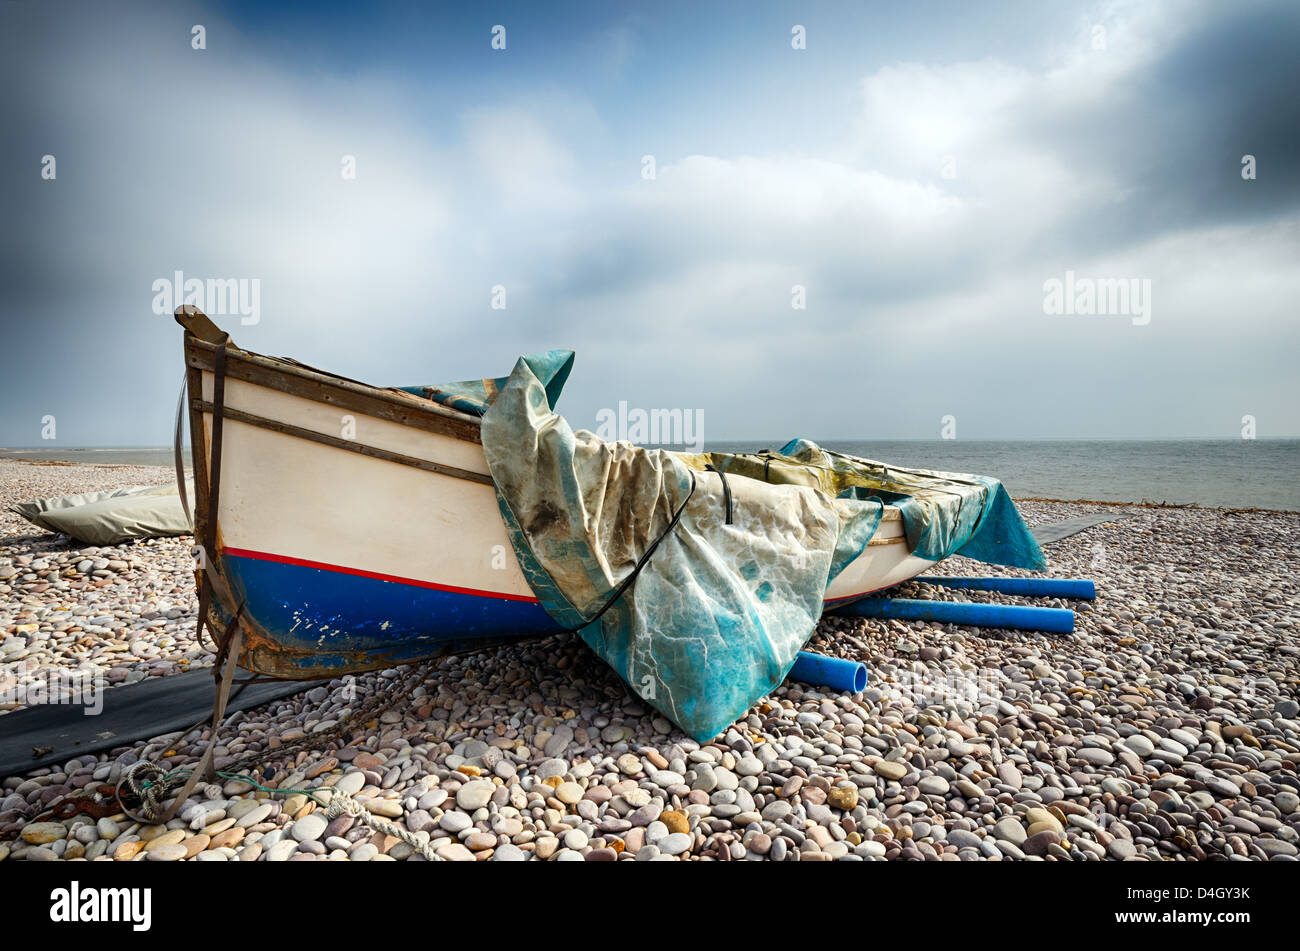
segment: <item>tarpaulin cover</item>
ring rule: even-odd
[[[707,453],[692,457],[693,464],[710,464],[729,473],[734,472],[756,478],[814,486],[829,494],[842,497],[878,498],[900,509],[911,553],[937,561],[954,553],[987,563],[1038,570],[1046,567],[1046,560],[1037,541],[1028,530],[1008,493],[997,478],[919,469],[909,469],[825,450],[809,440],[795,439],[776,453],[756,454]]]
[[[173,482],[160,486],[131,487],[35,500],[13,505],[10,509],[43,529],[66,534],[90,545],[114,545],[128,540],[190,533],[192,529],[181,505],[177,485]],[[193,483],[189,482],[186,489],[193,496]]]
[[[828,584],[862,551],[880,523],[885,504],[914,501],[907,534],[916,549],[942,557],[959,548],[1041,559],[1012,506],[1001,510],[996,480],[929,478],[892,469],[889,487],[870,493],[870,475],[854,478],[854,459],[823,452],[811,442],[791,443],[783,457],[688,454],[604,441],[588,431],[575,431],[552,408],[574,359],[568,350],[521,358],[509,377],[456,396],[481,404],[483,448],[518,559],[542,604],[558,622],[574,629],[640,695],[700,742],[716,736],[783,680],[815,628]],[[725,480],[732,497],[730,525],[721,475],[703,469],[708,464],[734,473]],[[618,594],[643,561],[634,583]]]

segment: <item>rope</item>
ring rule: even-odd
[[[151,761],[140,761],[127,768],[123,773],[116,790],[120,804],[122,784],[126,785],[130,793],[140,800],[142,815],[138,815],[122,805],[123,812],[135,821],[153,826],[164,813],[163,803],[170,789],[180,784],[191,771],[186,769],[166,771]],[[331,820],[347,814],[377,832],[394,837],[407,844],[430,862],[445,861],[414,833],[383,818],[371,814],[362,803],[343,790],[331,789],[332,795],[326,809],[326,819]],[[245,775],[222,771],[217,774],[225,779],[235,779],[269,792],[304,794],[319,805],[325,805],[316,796],[321,790],[272,789]],[[208,799],[218,798],[223,791],[217,784],[208,784],[202,790]]]
[[[383,818],[371,814],[363,805],[344,790],[335,790],[326,811],[326,817],[331,820],[345,814],[353,817],[368,827],[383,834],[395,837],[409,845],[429,862],[444,861],[442,857],[437,855],[427,843],[421,841],[416,834]]]
[[[697,482],[694,470],[687,469],[690,479],[690,488],[685,498],[676,510],[667,526],[646,550],[630,572],[605,603],[596,613],[576,626],[563,629],[559,633],[572,633],[580,631],[599,620],[623,595],[636,580],[640,573],[659,546],[672,532],[679,522],[697,487]],[[603,629],[601,635],[603,639]]]
[[[157,824],[165,812],[163,804],[172,788],[183,784],[190,771],[167,771],[152,761],[141,760],[124,770],[115,788],[115,794],[122,811],[133,820],[150,825]],[[122,788],[125,783],[128,790],[139,802],[143,815],[138,815],[128,807],[122,797]],[[203,788],[204,795],[209,799],[214,799],[221,795],[221,787],[215,784],[206,784]]]
[[[187,768],[167,770],[154,761],[142,760],[124,769],[115,789],[115,795],[121,811],[135,821],[150,825],[157,824],[166,813],[164,804],[175,789],[183,785],[194,770]],[[354,726],[382,714],[400,699],[409,695],[416,682],[423,679],[423,670],[418,670],[406,679],[405,688],[375,691],[369,699],[328,730],[289,742],[270,752],[278,759],[324,744]],[[373,816],[358,802],[343,790],[331,790],[333,796],[328,807],[328,818],[334,818],[346,812],[376,830],[396,837],[418,851],[429,861],[443,861],[412,833],[380,817]],[[242,782],[262,791],[277,793],[303,793],[319,805],[326,805],[315,795],[322,790],[276,789],[263,785],[245,771],[262,760],[272,758],[265,753],[254,752],[238,758],[216,774],[220,778]],[[210,800],[222,796],[222,786],[215,784],[205,784],[202,793]],[[139,801],[138,813],[129,808],[122,794],[124,785],[129,796]]]

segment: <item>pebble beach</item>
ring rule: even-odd
[[[893,592],[899,596],[1073,607],[1076,631],[1060,635],[891,620],[824,618],[807,649],[866,662],[871,674],[866,691],[852,696],[786,681],[713,742],[697,744],[637,697],[573,635],[564,635],[325,684],[231,717],[218,737],[217,766],[260,753],[259,789],[237,778],[203,790],[167,825],[144,825],[123,814],[38,821],[39,812],[68,793],[116,780],[142,758],[176,769],[198,761],[209,733],[171,734],[0,779],[0,861],[426,861],[719,861],[1296,861],[1300,839],[1300,513],[1033,501],[1019,503],[1030,525],[1095,513],[1126,515],[1048,546],[1049,576],[1094,578],[1096,602],[1027,599],[913,583]],[[195,637],[195,596],[188,536],[91,549],[36,528],[7,510],[15,501],[174,479],[168,468],[44,464],[0,458],[0,732],[35,682],[51,682],[50,671],[80,671],[116,686],[211,665],[211,653]],[[398,696],[377,718],[314,749],[277,756],[277,748],[331,728],[377,690]],[[340,790],[414,835],[421,848],[326,808]],[[1020,574],[954,557],[937,566],[936,574]]]

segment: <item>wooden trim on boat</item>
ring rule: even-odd
[[[454,411],[432,401],[397,390],[374,387],[228,346],[225,372],[228,377],[343,409],[350,410],[409,427],[474,443],[481,443],[479,420],[472,416]],[[187,366],[209,372],[213,370],[215,345],[191,336],[187,341],[186,358]]]
[[[491,486],[493,481],[490,475],[443,464],[402,454],[337,437],[248,413],[226,406],[222,414],[224,418],[293,437],[316,442],[335,448],[346,450],[383,460],[413,467],[443,475]],[[192,400],[192,407],[200,413],[213,413],[215,408],[211,402],[206,400]]]
[[[202,393],[202,372],[196,368],[187,366],[186,371],[188,402],[188,420],[191,445],[191,465],[194,476],[195,490],[194,511],[193,511],[195,542],[200,545],[206,521],[206,502],[208,491],[208,474],[209,464],[206,434],[202,414],[193,407],[193,395]]]

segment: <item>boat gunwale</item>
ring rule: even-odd
[[[397,389],[379,387],[335,376],[300,365],[226,345],[226,377],[329,405],[352,410],[410,427],[475,443],[481,443],[479,418]],[[186,336],[186,364],[204,373],[214,371],[216,346],[191,335]]]
[[[233,408],[225,405],[222,409],[222,416],[227,420],[263,429],[287,436],[314,442],[334,448],[353,452],[384,461],[408,466],[437,474],[490,486],[495,485],[490,475],[399,453],[351,440],[333,436]],[[190,405],[200,413],[210,415],[215,413],[215,406],[208,400],[193,399]]]

